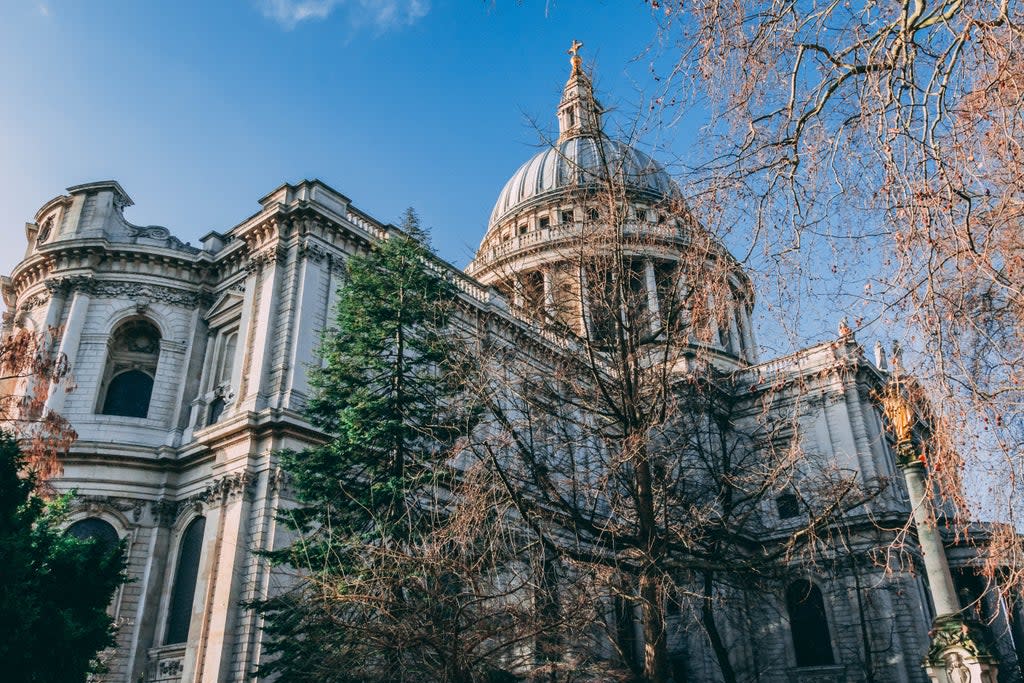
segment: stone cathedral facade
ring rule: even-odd
[[[78,184],[42,206],[25,229],[27,245],[23,259],[3,282],[5,333],[15,326],[59,331],[53,341],[72,366],[76,388],[53,391],[48,404],[71,421],[78,433],[57,486],[78,491],[70,529],[108,541],[126,538],[130,581],[120,589],[110,609],[119,625],[117,649],[107,654],[110,681],[154,683],[248,681],[262,656],[260,623],[241,603],[266,594],[276,577],[256,551],[281,545],[273,514],[289,493],[273,454],[283,448],[299,448],[318,436],[301,416],[319,333],[328,322],[346,258],[396,230],[357,209],[349,198],[317,180],[283,185],[259,200],[259,211],[228,230],[206,234],[198,247],[183,243],[163,227],[133,225],[125,216],[133,201],[117,181]],[[586,323],[586,312],[557,309],[559,240],[590,211],[575,189],[598,164],[613,160],[630,186],[627,228],[649,236],[646,250],[631,255],[654,319],[658,316],[660,268],[682,254],[684,226],[657,213],[659,203],[678,190],[662,167],[639,149],[606,138],[589,80],[576,58],[558,110],[560,139],[519,168],[501,191],[479,251],[466,273],[450,270],[467,307],[530,336],[531,312],[560,310],[567,328]],[[750,607],[753,627],[726,634],[744,681],[865,681],[865,660],[873,659],[874,681],[921,682],[932,609],[922,574],[907,568],[886,575],[877,569],[858,576],[808,576],[799,589],[814,602],[810,614],[780,594]],[[825,456],[868,482],[900,480],[880,415],[869,395],[886,377],[850,334],[782,358],[760,360],[751,320],[756,295],[738,263],[733,266],[727,292],[714,303],[718,332],[694,348],[759,390],[777,392],[780,410],[812,394],[798,421],[804,448]],[[671,637],[677,680],[715,681],[717,668],[704,636],[677,617]],[[1018,619],[993,597],[982,601],[1004,661],[1014,661]],[[911,512],[899,485],[874,503],[873,516],[899,526]],[[972,548],[949,547],[949,556],[964,596],[976,595],[980,586],[971,571]],[[781,530],[798,509],[781,498],[773,511]],[[1000,681],[1015,681],[1015,666],[1003,666]],[[724,247],[715,257],[734,263]]]

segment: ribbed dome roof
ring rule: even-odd
[[[635,191],[646,192],[661,198],[676,194],[675,185],[663,167],[646,154],[632,147],[597,134],[574,137],[560,141],[553,146],[535,155],[515,172],[501,191],[490,218],[492,226],[502,218],[522,205],[547,194],[571,188],[583,187],[602,180],[608,172]]]

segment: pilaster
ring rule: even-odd
[[[245,385],[240,390],[239,409],[255,411],[264,407],[268,388],[267,383],[272,360],[270,350],[276,334],[287,333],[287,330],[275,330],[271,324],[278,305],[282,261],[285,252],[275,243],[251,257],[249,267],[254,272],[252,285],[253,293],[251,306],[249,290],[247,285],[244,318],[248,316],[246,334],[244,369],[243,374]]]
[[[70,307],[57,354],[64,355],[73,371],[77,366],[77,355],[81,340],[82,333],[86,323],[90,304],[90,296],[87,292],[77,288],[73,293]],[[54,386],[46,404],[47,409],[59,413],[63,411],[67,393],[62,385],[58,384]],[[101,361],[105,360],[105,354]]]

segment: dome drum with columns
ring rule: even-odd
[[[504,293],[517,315],[579,334],[600,335],[604,324],[601,319],[611,281],[623,277],[630,282],[618,291],[626,307],[648,311],[640,324],[651,326],[647,338],[658,339],[667,326],[689,328],[679,339],[714,350],[732,362],[757,362],[751,320],[754,295],[749,279],[725,248],[694,219],[684,204],[680,190],[661,164],[631,145],[610,139],[603,131],[601,107],[594,96],[591,80],[582,68],[577,44],[572,51],[572,70],[557,110],[560,134],[555,142],[522,165],[505,184],[493,209],[485,237],[467,273]],[[702,284],[699,292],[690,285],[699,277]]]

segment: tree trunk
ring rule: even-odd
[[[718,663],[721,674],[725,683],[737,683],[737,677],[729,658],[729,652],[723,641],[715,620],[714,601],[714,578],[710,572],[704,574],[703,588],[702,615],[702,623],[710,641]]]
[[[665,628],[663,581],[658,568],[663,549],[659,536],[655,516],[653,478],[646,446],[639,447],[635,457],[636,467],[639,536],[643,545],[642,549],[647,559],[639,577],[639,590],[641,602],[641,616],[644,640],[643,677],[651,683],[665,683],[667,679],[667,646]]]
[[[652,683],[665,683],[667,679],[667,669],[665,616],[663,609],[663,594],[660,576],[650,571],[645,571],[640,578],[640,589],[642,622],[644,639],[644,654],[643,671],[644,679]]]

